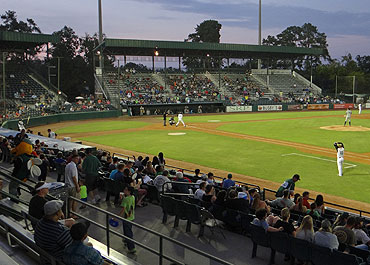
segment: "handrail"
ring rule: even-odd
[[[235,183],[244,186],[251,186],[258,189],[260,191],[261,191],[261,187],[258,185],[250,183],[240,181],[236,180],[235,179]],[[192,173],[194,172],[194,170],[184,169],[186,168],[181,168],[176,166],[168,165],[167,164],[164,166],[173,169],[182,170],[180,171]],[[121,154],[119,153],[113,153],[112,158],[116,155],[126,157],[129,162],[131,157],[132,159],[133,157],[133,156]],[[214,179],[215,178],[219,180],[223,180],[224,178],[214,175]],[[202,173],[203,172],[199,173],[202,174]]]
[[[94,76],[95,82],[97,82],[99,87],[100,87],[101,90],[105,98],[108,99],[107,95],[106,94],[102,85],[98,79],[95,73],[94,72]]]
[[[207,253],[185,244],[168,236],[162,234],[156,231],[150,229],[144,226],[128,220],[122,217],[110,212],[95,206],[91,204],[80,200],[74,197],[68,196],[67,199],[67,205],[69,202],[69,200],[75,201],[91,208],[97,211],[106,215],[105,222],[105,226],[100,224],[95,221],[88,218],[78,213],[71,211],[71,213],[87,221],[89,221],[95,224],[99,227],[107,230],[107,234],[112,233],[117,236],[121,238],[129,240],[133,242],[143,248],[155,254],[159,257],[159,264],[162,265],[163,263],[163,258],[172,262],[183,264],[183,263],[178,261],[171,257],[170,257],[163,253],[163,248],[160,247],[160,250],[158,251],[124,235],[110,230],[109,223],[110,218],[108,217],[113,217],[119,221],[126,222],[140,229],[159,237],[160,243],[159,245],[161,246],[164,239],[175,244],[191,251],[218,263],[228,265],[233,264],[219,258],[213,256]],[[110,239],[108,235],[107,240],[107,252],[109,255],[110,243]]]
[[[358,209],[346,206],[338,204],[325,201],[323,202],[327,205],[330,205],[336,207],[345,209],[356,212],[359,212],[359,215],[362,216],[362,213],[369,214],[370,216],[370,212],[363,210]],[[267,191],[275,193],[277,192],[271,189],[265,188],[263,190],[263,198],[265,198],[265,191]],[[313,201],[316,199],[310,198],[308,199]]]

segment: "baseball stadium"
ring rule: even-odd
[[[101,264],[131,265],[172,264],[206,265],[221,264],[261,264],[368,265],[370,261],[370,83],[369,56],[345,57],[340,61],[330,57],[326,35],[310,23],[288,28],[281,33],[262,40],[260,27],[258,44],[226,43],[220,41],[221,24],[215,20],[204,20],[185,41],[142,39],[112,38],[103,30],[102,3],[98,0],[98,16],[99,32],[94,35],[79,36],[68,26],[49,34],[42,33],[33,19],[19,21],[15,11],[5,11],[0,20],[1,84],[0,109],[1,113],[0,212],[0,264],[49,264],[56,265]],[[303,40],[289,42],[289,34],[297,34]]]

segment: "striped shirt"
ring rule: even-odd
[[[34,236],[35,242],[38,246],[50,254],[54,257],[60,259],[63,257],[65,247],[72,243],[72,238],[71,238],[69,229],[60,223],[44,218],[38,222],[36,227]]]

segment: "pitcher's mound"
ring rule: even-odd
[[[359,126],[349,126],[337,125],[334,125],[330,126],[324,126],[319,128],[322,129],[328,130],[341,131],[359,131],[363,132],[366,131],[370,131],[370,128]]]

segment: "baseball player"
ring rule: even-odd
[[[344,125],[345,127],[348,120],[349,123],[349,126],[351,126],[351,116],[352,112],[349,107],[346,112],[345,118],[346,117]]]
[[[344,146],[342,142],[335,142],[334,145],[337,151],[337,163],[339,176],[343,176],[343,171],[344,153]]]
[[[362,104],[359,104],[358,106],[358,110],[359,110],[358,114],[361,114],[362,108]]]
[[[178,126],[180,122],[182,123],[185,128],[186,126],[183,120],[183,114],[180,112],[178,115],[178,122],[176,124],[176,128]]]

